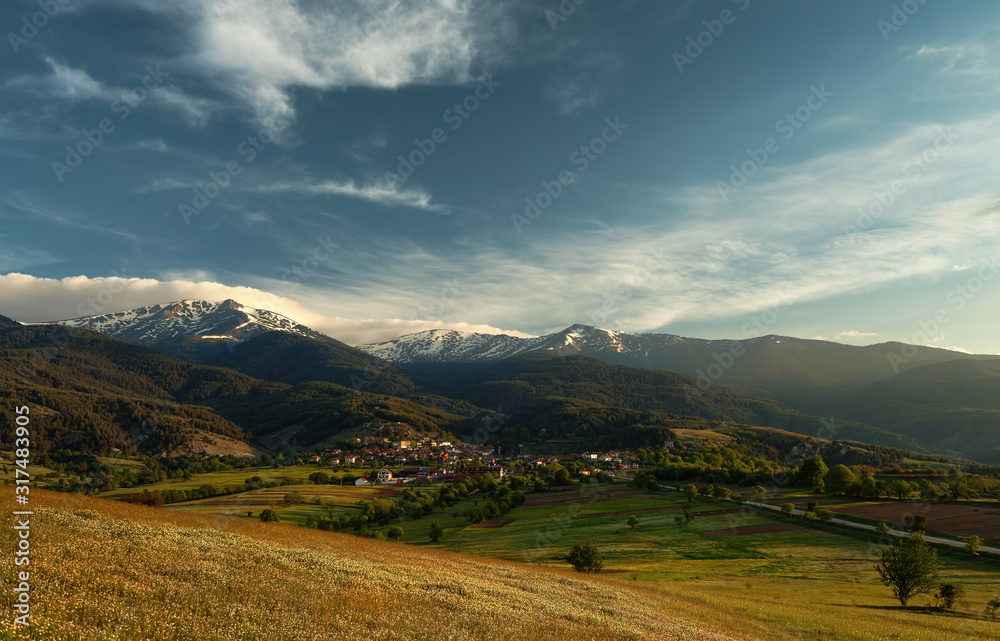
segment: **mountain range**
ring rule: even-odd
[[[604,408],[760,424],[813,435],[823,431],[819,416],[832,417],[845,428],[838,437],[884,445],[958,453],[991,462],[1000,458],[1000,358],[896,343],[860,347],[774,335],[738,340],[704,340],[665,334],[635,334],[581,325],[536,338],[432,330],[355,348],[272,312],[247,307],[231,300],[216,302],[188,300],[118,313],[59,321],[60,325],[94,330],[195,363],[221,368],[284,387],[266,403],[291,395],[316,409],[328,401],[316,401],[317,385],[323,388],[318,397],[348,398],[350,391],[405,400],[411,413],[444,412],[450,427],[493,411],[539,427],[531,418],[532,410],[550,415],[554,406],[567,417],[579,416],[581,402]],[[247,407],[268,415],[270,407],[246,400],[226,407],[226,418],[248,426],[256,420]],[[318,420],[299,411],[299,429],[306,425],[309,438],[321,436]],[[293,425],[278,420],[263,430],[259,424],[247,429],[250,433],[279,432]],[[0,319],[0,327],[21,327],[14,321]]]

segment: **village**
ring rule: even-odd
[[[310,455],[307,460],[311,463],[344,471],[355,469],[372,469],[372,472],[353,481],[355,485],[395,485],[416,482],[447,482],[487,474],[500,478],[512,475],[523,475],[540,466],[556,463],[581,476],[595,475],[601,471],[613,473],[640,469],[631,450],[589,451],[579,454],[532,454],[523,451],[526,446],[520,446],[521,454],[504,456],[499,445],[454,442],[445,440],[366,436],[353,439],[353,449],[329,449]],[[545,442],[546,446],[567,446],[571,441],[550,440]],[[673,445],[672,441],[664,444],[669,447]]]

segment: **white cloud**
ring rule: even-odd
[[[128,149],[132,150],[149,151],[162,152],[167,151],[168,145],[160,138],[156,138],[152,139],[142,139],[128,146]]]
[[[839,340],[845,338],[863,338],[877,336],[877,333],[869,332],[862,332],[858,330],[847,330],[839,333],[834,336],[835,340]]]
[[[297,192],[315,195],[328,195],[360,199],[386,206],[401,206],[415,208],[437,213],[447,213],[448,208],[442,205],[433,204],[431,195],[423,190],[415,189],[398,189],[396,184],[386,180],[382,180],[359,185],[352,180],[344,181],[328,180],[324,181],[308,181],[282,182],[254,187],[254,191],[275,192]]]
[[[300,87],[325,90],[357,86],[393,89],[412,84],[464,83],[470,81],[472,65],[488,63],[497,53],[496,39],[507,37],[511,22],[504,18],[506,3],[485,3],[474,0],[357,0],[353,2],[301,3],[291,0],[242,0],[235,2],[192,0],[183,4],[144,0],[140,3],[151,11],[187,14],[192,51],[184,61],[235,96],[261,121],[272,116],[289,116],[294,112],[291,90]]]
[[[43,97],[60,99],[73,102],[85,100],[106,98],[110,99],[112,92],[101,83],[89,75],[85,70],[73,68],[51,57],[46,56],[44,60],[51,70],[51,74],[43,77],[23,76],[14,79],[8,82],[8,86],[22,87]]]
[[[249,306],[277,312],[344,342],[356,344],[385,340],[404,334],[442,327],[462,331],[495,334],[503,333],[520,336],[529,335],[481,324],[393,319],[352,319],[318,313],[288,297],[249,287],[234,287],[211,281],[179,279],[166,281],[146,278],[77,276],[60,279],[41,278],[20,273],[0,275],[0,314],[24,322],[44,322],[119,311],[187,299],[223,300],[232,299]]]

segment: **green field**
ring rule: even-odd
[[[207,484],[222,487],[236,486],[245,483],[248,478],[258,476],[267,482],[281,482],[287,479],[301,483],[307,483],[309,475],[317,471],[323,471],[329,474],[341,474],[345,473],[314,465],[299,465],[274,468],[251,468],[199,473],[186,480],[182,478],[170,479],[159,483],[122,488],[97,494],[102,498],[116,498],[146,490],[163,492],[169,490],[191,490]],[[353,475],[367,475],[372,468],[358,468],[348,471]]]

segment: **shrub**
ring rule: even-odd
[[[630,528],[634,529],[639,523],[639,522],[638,518],[634,515],[633,515],[628,519],[627,524]]]
[[[263,522],[276,522],[280,521],[280,517],[276,511],[271,509],[265,509],[260,513],[259,519]]]
[[[817,520],[818,520],[822,523],[827,524],[831,522],[835,514],[831,510],[825,509],[820,509],[815,512]]]
[[[793,503],[786,503],[781,506],[781,511],[784,515],[789,516],[793,516],[795,507]]]
[[[388,538],[395,542],[399,540],[403,536],[404,532],[400,526],[393,526],[389,529],[387,534]]]
[[[965,589],[961,584],[945,583],[940,586],[934,596],[936,605],[945,610],[951,610],[954,606],[956,601],[965,596]]]
[[[576,571],[589,573],[601,571],[603,565],[602,554],[596,545],[588,543],[575,544],[566,556],[566,560],[571,564]]]

